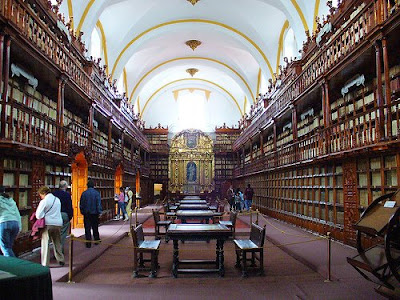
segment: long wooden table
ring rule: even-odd
[[[200,204],[207,205],[207,201],[205,200],[199,199],[197,200],[182,200],[180,201],[180,205],[189,204],[196,204],[196,205]]]
[[[180,210],[208,210],[209,208],[210,207],[206,204],[182,204],[177,208]]]
[[[191,219],[200,220],[201,222],[206,221],[208,224],[210,219],[213,219],[213,217],[221,216],[222,214],[223,213],[218,213],[211,210],[178,210],[176,213],[176,218],[182,220],[182,223],[186,223],[188,219]]]
[[[221,277],[223,277],[225,273],[224,264],[224,250],[223,252],[224,241],[230,237],[232,233],[226,226],[219,224],[171,224],[166,232],[169,239],[173,240],[174,249],[173,254],[173,259],[172,274],[176,279],[179,273],[199,273],[218,272]],[[216,260],[179,260],[179,240],[184,241],[207,241],[216,239]],[[179,264],[215,264],[215,269],[187,269],[179,268]]]

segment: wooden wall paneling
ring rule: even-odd
[[[351,245],[356,246],[356,231],[352,228],[353,224],[358,221],[359,217],[359,203],[357,189],[357,165],[355,161],[344,161],[343,164],[343,176],[344,182],[343,186],[344,190],[344,210],[345,214],[344,221],[344,233],[345,243]]]
[[[1,124],[3,124],[0,131],[0,137],[5,139],[6,135],[7,119],[6,115],[7,109],[7,102],[9,77],[10,61],[10,52],[11,38],[8,36],[5,37],[4,48],[3,69],[1,70],[0,71],[3,72],[3,76],[4,80],[3,85],[2,102],[1,119]]]
[[[388,41],[387,37],[383,37],[382,40],[383,62],[384,66],[384,70],[385,92],[385,96],[386,112],[387,120],[386,124],[387,130],[387,137],[391,138],[392,136],[392,123],[391,102],[391,96],[390,75],[389,76],[390,69],[389,62],[388,45]],[[386,10],[387,10],[387,6],[385,5]]]
[[[40,199],[38,195],[37,194],[38,189],[45,184],[45,162],[39,158],[36,158],[32,160],[32,203],[31,203],[33,208],[36,208],[40,201]]]
[[[376,63],[376,76],[377,80],[376,93],[376,103],[378,110],[378,116],[377,120],[378,124],[377,124],[376,128],[378,131],[378,138],[379,140],[383,140],[385,138],[384,121],[385,120],[384,113],[383,91],[382,86],[383,86],[382,81],[382,65],[381,58],[382,54],[381,45],[381,41],[376,41],[374,47],[375,45]]]

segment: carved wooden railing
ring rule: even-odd
[[[92,163],[110,168],[113,168],[113,162],[111,158],[110,157],[108,149],[104,145],[99,142],[95,140],[93,140],[92,147]]]
[[[80,147],[85,147],[89,146],[89,143],[90,131],[87,125],[82,124],[75,122],[71,122],[71,123],[67,125],[67,127],[68,131],[66,136],[69,143],[69,144],[74,145]]]
[[[33,111],[25,106],[15,101],[12,105],[6,104],[7,117],[5,127],[5,140],[17,142],[25,145],[29,145],[56,152],[60,152],[66,154],[68,150],[68,142],[64,139],[59,137],[67,136],[67,129],[61,126],[58,126],[55,121],[44,115],[38,112]]]
[[[113,143],[112,146],[112,152],[111,154],[113,159],[117,160],[118,161],[122,161],[123,159],[123,151],[121,145],[118,143]]]
[[[82,63],[74,56],[73,51],[68,50],[61,39],[50,30],[48,26],[36,15],[27,2],[15,0],[3,0],[0,6],[0,13],[5,18],[20,31],[20,33],[24,36],[45,56],[51,61],[56,64],[59,69],[67,74],[88,96],[90,93],[91,84],[89,76],[85,72]]]
[[[150,152],[160,153],[164,154],[168,154],[169,152],[169,148],[168,144],[150,144]]]
[[[245,129],[242,134],[234,144],[234,149],[237,149],[260,129],[262,125],[268,123],[290,105],[294,101],[300,97],[317,84],[322,78],[322,76],[337,66],[348,57],[361,43],[379,25],[378,12],[381,13],[383,9],[379,6],[380,0],[376,0],[368,3],[346,23],[334,33],[325,45],[318,49],[318,53],[304,64],[302,71],[297,78],[279,91],[269,105],[263,115],[253,121],[251,125]],[[392,13],[396,10],[399,6],[393,6]],[[381,21],[387,21],[382,18]]]
[[[150,150],[148,142],[142,133],[131,120],[131,116],[127,116],[121,112],[111,99],[114,97],[106,87],[95,82],[95,78],[91,78],[85,71],[84,67],[88,62],[82,60],[81,55],[73,46],[67,47],[62,38],[56,35],[49,27],[46,23],[46,20],[42,20],[34,11],[27,2],[20,0],[4,0],[0,2],[0,17],[5,19],[13,26],[40,52],[58,67],[62,72],[66,73],[73,83],[86,94],[89,98],[94,99],[100,106],[100,110],[106,115],[112,115],[116,117],[119,124],[133,135],[146,151]]]
[[[377,127],[378,123],[379,108],[375,107],[351,117],[346,118],[327,128],[322,129],[314,133],[306,134],[296,142],[284,145],[275,151],[268,152],[254,160],[246,162],[243,167],[238,167],[234,169],[234,176],[237,177],[275,168],[277,167],[288,166],[323,158],[329,154],[348,152],[352,152],[374,146],[386,145],[388,140],[397,140],[400,136],[400,99],[396,99],[390,106],[384,106],[384,113],[386,120],[390,119],[391,128],[391,132],[388,132],[387,121],[385,124],[385,130],[387,139],[380,141]]]

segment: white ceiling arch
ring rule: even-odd
[[[212,89],[217,91],[217,93],[225,96],[229,100],[227,101],[232,101],[232,105],[234,104],[237,109],[239,116],[243,115],[243,111],[238,101],[227,89],[220,85],[216,83],[206,79],[200,78],[179,78],[181,79],[176,79],[163,85],[154,91],[142,105],[143,105],[140,113],[143,117],[147,111],[145,110],[151,101],[155,101],[156,103],[157,97],[161,97],[160,93],[164,92],[164,93],[178,87],[181,89],[183,88],[182,83],[184,83],[187,89],[195,89],[196,87],[201,88],[208,87]]]
[[[241,87],[242,93],[251,99],[255,93],[250,88],[244,77],[235,70],[235,69],[223,62],[216,60],[212,58],[191,56],[189,57],[180,57],[165,61],[157,65],[145,74],[144,74],[131,91],[128,99],[131,101],[137,98],[140,93],[141,86],[145,86],[152,78],[158,74],[163,72],[168,69],[172,67],[181,66],[183,70],[189,64],[201,70],[205,66],[212,66],[217,69],[223,72],[228,74],[232,73],[231,78]]]
[[[148,101],[148,99],[153,97],[154,94],[157,90],[157,94],[165,86],[169,86],[171,82],[178,80],[182,81],[183,78],[188,78],[184,81],[196,85],[193,87],[201,87],[201,84],[213,85],[218,86],[221,90],[225,90],[229,92],[235,100],[234,102],[236,103],[242,113],[249,108],[249,103],[245,107],[243,92],[242,88],[238,82],[223,70],[218,69],[214,64],[204,63],[198,73],[197,72],[193,79],[186,71],[191,65],[190,61],[183,61],[172,65],[162,72],[159,72],[151,77],[142,88],[140,96],[134,101],[135,106],[138,107],[138,100],[139,98],[143,109],[143,101]]]
[[[195,83],[197,87],[213,85],[204,80],[216,83],[232,95],[242,112],[246,112],[260,90],[260,83],[273,76],[277,69],[281,59],[285,32],[289,29],[293,30],[295,37],[293,44],[298,44],[293,53],[297,53],[306,37],[305,30],[312,30],[315,25],[315,14],[324,10],[320,8],[320,0],[201,0],[194,6],[185,0],[64,0],[60,10],[74,19],[74,29],[85,32],[84,40],[88,46],[91,42],[91,33],[97,26],[101,32],[102,46],[108,62],[108,69],[115,79],[123,77],[126,89],[131,99],[145,101],[155,91],[167,83],[177,80],[186,67],[200,68],[199,76],[205,76],[205,70],[209,71],[208,77],[203,77]],[[189,39],[199,39],[203,44],[193,52],[182,43]],[[220,98],[231,98],[221,89],[214,87],[215,93],[221,93]],[[162,90],[150,100],[154,103],[160,101]],[[214,110],[221,114],[225,112]]]

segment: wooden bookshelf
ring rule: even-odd
[[[98,167],[89,167],[88,174],[88,179],[93,180],[95,185],[95,189],[99,191],[101,196],[102,209],[106,212],[107,215],[112,215],[115,207],[114,199],[115,191],[114,181],[115,179],[115,174],[110,170]]]

